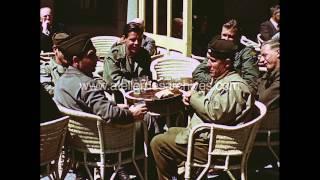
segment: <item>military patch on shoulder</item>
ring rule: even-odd
[[[250,51],[249,55],[252,56],[257,56],[257,52],[253,50],[251,51]]]

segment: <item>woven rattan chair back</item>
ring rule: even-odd
[[[156,59],[152,62],[150,66],[150,70],[152,73],[152,77],[154,80],[158,80],[162,78],[165,79],[168,77],[175,78],[192,78],[192,74],[193,70],[201,63],[197,60],[189,57],[177,56],[164,56],[164,57]]]
[[[202,167],[203,169],[197,179],[201,179],[208,170],[210,168],[217,169],[221,169],[227,172],[231,178],[235,179],[229,170],[236,169],[241,169],[241,179],[243,180],[247,179],[247,161],[251,151],[257,131],[259,128],[261,121],[264,117],[266,113],[266,109],[265,105],[260,102],[256,101],[255,105],[259,110],[259,115],[254,119],[248,122],[244,123],[240,125],[232,126],[219,125],[211,123],[203,123],[195,127],[191,130],[188,143],[188,147],[187,160],[185,164],[185,179],[190,179],[191,173],[191,167]],[[208,161],[204,164],[200,164],[193,162],[191,155],[193,151],[193,142],[195,133],[203,130],[208,131],[210,135],[208,153]],[[224,165],[211,164],[213,156],[225,157],[225,161]],[[238,156],[241,158],[241,162],[238,164],[230,164],[229,159],[233,156]]]
[[[111,46],[121,38],[114,36],[94,36],[96,37],[92,37],[91,40],[93,44],[96,49],[96,53],[97,55],[100,59],[104,59],[107,55],[110,50]]]
[[[59,179],[58,170],[58,160],[65,140],[65,136],[67,131],[67,125],[69,121],[69,116],[65,116],[58,119],[43,123],[40,124],[40,165],[41,167],[45,167],[46,169],[45,171],[41,172],[41,176],[45,176],[49,175],[53,173],[55,179]]]
[[[67,144],[68,148],[83,153],[84,158],[84,162],[79,162],[86,167],[90,179],[94,179],[90,171],[88,166],[92,166],[96,167],[99,165],[100,169],[101,179],[104,179],[105,167],[114,167],[116,170],[113,177],[121,165],[132,162],[135,166],[138,173],[141,179],[146,179],[147,168],[146,157],[146,148],[143,153],[136,155],[135,150],[136,145],[135,142],[136,132],[137,128],[142,126],[144,131],[144,142],[147,143],[147,132],[146,128],[142,122],[139,122],[122,125],[112,123],[108,123],[99,116],[92,114],[69,109],[58,104],[59,110],[64,114],[70,116],[70,121],[68,125]],[[96,154],[100,155],[99,162],[90,162],[86,160],[87,154]],[[135,161],[137,159],[144,159],[144,168],[145,175],[143,176]],[[117,161],[106,161],[106,154],[113,154],[116,153]],[[130,158],[122,159],[121,154],[128,151],[132,152]]]

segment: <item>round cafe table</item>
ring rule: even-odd
[[[184,118],[185,107],[182,101],[182,95],[185,91],[178,89],[177,89],[173,91],[174,95],[170,97],[160,99],[155,96],[155,93],[165,89],[163,88],[149,88],[139,94],[135,94],[133,90],[129,91],[125,93],[125,97],[127,101],[128,105],[133,105],[142,101],[146,104],[146,106],[148,109],[148,113],[152,116],[156,116],[165,117],[167,126],[168,128],[173,126],[172,125],[173,117],[175,117],[175,126],[179,126]]]

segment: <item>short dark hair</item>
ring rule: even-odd
[[[273,15],[276,11],[280,10],[280,5],[277,4],[277,5],[271,7],[270,10],[271,16],[273,16]]]
[[[139,34],[142,34],[143,33],[143,29],[142,29],[140,24],[139,23],[131,22],[125,25],[123,30],[123,34],[125,37],[126,38],[127,38],[129,33],[131,32],[135,32]]]
[[[239,27],[239,23],[236,21],[238,20],[232,19],[228,21],[224,24],[223,25],[224,28],[229,29],[233,29],[238,35],[238,32],[240,28]]]

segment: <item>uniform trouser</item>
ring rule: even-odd
[[[175,141],[176,135],[181,131],[186,128],[174,127],[169,129],[166,133],[155,136],[150,143],[153,154],[157,167],[158,176],[159,180],[167,180],[172,178],[172,176],[177,176],[177,171],[179,163],[180,164],[184,161],[186,161],[187,153],[187,144],[176,144]],[[207,157],[208,145],[204,140],[200,139],[195,139],[194,144],[194,151],[193,158],[195,162],[201,163],[206,162]]]

